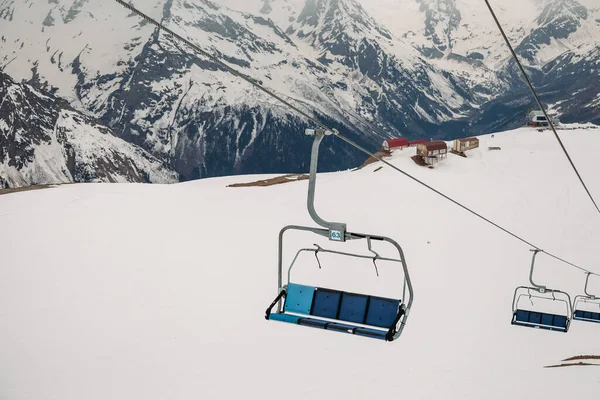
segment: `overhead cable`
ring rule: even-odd
[[[549,116],[538,95],[528,75],[517,56],[496,15],[488,0],[484,0],[495,22],[498,27],[503,38],[509,48],[512,55],[537,103],[543,113],[551,128],[554,135],[582,185],[597,211],[600,213],[600,209],[584,181],[566,149],[555,128],[554,122],[552,120]]]
[[[161,23],[148,16],[129,4],[121,0],[114,0],[148,22],[186,44],[194,50],[211,60],[228,71],[276,99],[294,111],[306,118],[320,128],[330,131],[335,132],[334,136],[339,138],[360,151],[386,165],[458,206],[486,222],[533,248],[542,252],[555,259],[584,272],[599,276],[600,275],[579,266],[566,260],[545,251],[528,241],[455,200],[387,161],[364,148],[323,123],[294,106],[289,102],[265,88],[255,80],[241,73],[220,60],[171,30],[167,28]]]

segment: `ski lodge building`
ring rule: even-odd
[[[529,113],[527,117],[528,119],[528,125],[538,127],[543,126],[541,127],[549,126],[549,123],[545,116],[543,112],[538,110],[534,110]]]
[[[470,137],[472,138],[466,138],[458,139],[454,140],[453,146],[453,150],[458,153],[462,153],[468,150],[474,149],[479,147],[479,139],[474,137]]]
[[[388,152],[389,152],[394,149],[402,149],[409,146],[409,141],[405,138],[392,138],[394,139],[389,139],[384,141],[382,145],[382,150]]]
[[[421,143],[417,145],[417,155],[420,156],[427,165],[434,165],[447,158],[447,145],[445,141],[430,141],[432,142]]]

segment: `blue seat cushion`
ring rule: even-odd
[[[293,315],[276,313],[272,313],[269,317],[270,320],[274,320],[284,322],[292,323],[297,324],[301,317],[300,317]]]
[[[584,318],[592,320],[600,320],[600,314],[598,313],[586,311],[584,313]]]
[[[538,325],[555,326],[553,327],[567,328],[568,316],[549,314],[543,313],[524,310],[516,310],[515,317],[515,321],[529,324]]]
[[[286,299],[284,307],[284,311],[294,313],[310,315],[315,289],[314,287],[289,283],[287,289]]]
[[[358,294],[343,292],[338,319],[341,320],[363,324],[365,321],[366,309],[367,311],[368,296]]]
[[[536,324],[540,324],[541,322],[541,318],[542,314],[537,312],[534,312],[530,311],[529,314],[529,322]]]
[[[355,329],[355,333],[356,335],[365,336],[373,338],[376,338],[385,340],[387,332],[388,331],[384,331],[373,329],[359,327]]]
[[[386,339],[387,330],[381,330],[376,328],[391,328],[397,316],[400,300],[379,297],[296,284],[290,282],[287,286],[286,297],[282,313],[275,313],[269,314],[269,319],[284,322],[317,328],[359,335],[372,338]],[[355,326],[350,323],[373,326],[373,328]]]
[[[516,313],[516,320],[522,322],[529,322],[529,311],[521,310],[517,310]]]
[[[554,315],[553,317],[553,321],[552,325],[557,327],[566,328],[567,326],[567,317],[565,316]]]
[[[333,319],[337,319],[338,312],[341,298],[341,292],[329,289],[317,288],[314,297],[311,313],[311,315]]]
[[[582,310],[576,310],[575,313],[575,318],[580,318],[595,321],[600,322],[600,313],[591,312]]]
[[[553,324],[553,315],[547,314],[541,314],[541,324],[546,325],[552,326]]]
[[[366,319],[366,325],[377,326],[379,327],[388,328],[392,326],[397,316],[400,302],[399,300],[377,297],[371,296],[369,302]]]

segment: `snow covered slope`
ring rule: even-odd
[[[449,71],[490,96],[477,114],[472,114],[471,126],[457,128],[473,133],[501,129],[522,123],[525,109],[537,108],[484,2],[479,0],[423,0],[405,1],[383,0],[374,2],[361,0],[365,8],[396,35],[409,41],[438,67]],[[490,2],[521,60],[528,68],[533,82],[542,98],[564,122],[600,122],[596,98],[600,94],[598,61],[600,57],[600,6],[596,0],[505,0]]]
[[[182,0],[132,1],[135,6],[311,114],[318,117],[370,149],[377,149],[384,138],[401,135],[411,138],[452,138],[523,125],[525,112],[534,106],[483,3],[478,0],[411,0],[395,2],[388,0],[228,0],[191,2]],[[0,69],[14,78],[53,91],[79,111],[98,119],[120,137],[169,162],[183,180],[211,176],[279,171],[298,172],[306,168],[309,142],[302,134],[308,123],[261,92],[207,60],[195,58],[189,50],[112,1],[69,0],[35,1],[0,0]],[[596,56],[600,36],[599,7],[591,0],[511,0],[494,4],[515,46],[530,68],[540,92],[566,122],[600,122],[600,113],[595,101],[597,94],[597,68],[586,69],[578,60]],[[332,171],[357,166],[363,156],[335,143],[324,145],[324,152],[344,156],[327,158],[322,167]],[[560,63],[547,82],[542,73]],[[577,75],[579,87],[571,92],[569,81]],[[573,94],[585,87],[586,95]]]
[[[30,85],[16,83],[5,74],[0,72],[0,156],[0,188],[17,187],[40,184],[99,181],[100,182],[138,182],[171,183],[178,181],[178,175],[162,162],[138,147],[114,136],[110,130],[91,118],[74,110],[65,102],[55,98],[50,93],[37,90]]]
[[[332,398],[358,399],[392,397],[416,399],[471,399],[476,400],[593,398],[600,388],[596,367],[544,368],[570,356],[600,354],[599,325],[574,321],[568,334],[510,326],[513,288],[527,283],[530,258],[529,247],[479,220],[384,166],[374,164],[359,171],[319,174],[316,208],[325,219],[347,221],[350,230],[392,236],[403,246],[415,288],[415,303],[402,338],[391,343],[264,320],[264,311],[276,294],[277,233],[286,224],[312,224],[305,209],[307,181],[264,188],[226,188],[229,183],[254,180],[258,176],[217,178],[174,185],[71,185],[48,190],[0,196],[0,398],[12,400],[51,398],[74,400],[196,398],[224,399],[239,398],[281,399]],[[545,249],[584,266],[598,271],[599,219],[550,132],[522,129],[480,138],[482,146],[464,158],[452,155],[432,171],[410,161],[413,149],[395,153],[390,161]],[[381,264],[378,279],[370,262],[346,264],[346,260],[322,256],[322,270],[310,254],[294,268],[298,282],[387,295],[401,291],[394,268]],[[600,145],[598,129],[561,131],[561,136],[595,197],[600,197],[595,151]],[[584,275],[540,254],[535,280],[577,294],[583,289]],[[289,263],[294,249],[318,243],[325,247],[368,252],[356,244],[338,245],[300,234],[289,238],[284,260]],[[590,291],[600,293],[600,278],[592,278]],[[501,147],[501,151],[488,151],[489,146]],[[375,247],[383,255],[390,249]]]
[[[490,14],[485,2],[478,0],[413,0],[406,1],[384,0],[376,1],[360,0],[367,10],[396,35],[409,40],[426,55],[432,59],[447,58],[451,55],[482,61],[488,68],[497,69],[510,60],[510,54]],[[532,67],[541,67],[566,52],[577,52],[580,46],[592,43],[598,45],[600,41],[600,7],[595,0],[503,0],[490,2],[513,45],[521,57]]]

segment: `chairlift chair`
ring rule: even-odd
[[[600,323],[600,298],[594,295],[588,293],[588,288],[589,278],[591,274],[590,272],[587,272],[586,280],[584,290],[585,295],[578,295],[574,298],[573,309],[574,310],[573,317],[574,320],[590,322]],[[599,306],[598,307],[598,311],[596,312],[579,308],[577,307],[585,303]]]
[[[513,315],[511,324],[520,326],[564,332],[568,332],[570,322],[572,315],[571,300],[568,293],[558,290],[550,289],[544,286],[538,285],[533,282],[533,274],[537,253],[542,250],[536,249],[533,252],[529,279],[532,287],[520,286],[516,288],[513,299],[512,307]],[[534,308],[533,298],[543,302],[552,301],[557,301],[565,304],[566,312],[563,314],[557,314],[525,309],[522,304],[525,297],[531,302],[531,308]]]
[[[279,234],[278,267],[278,294],[266,311],[266,320],[283,322],[337,332],[347,333],[391,342],[399,338],[405,326],[413,300],[413,290],[402,248],[393,239],[383,236],[348,232],[345,223],[329,222],[322,219],[315,211],[314,202],[319,146],[325,135],[336,134],[338,131],[310,130],[305,133],[315,137],[312,148],[307,205],[310,216],[321,228],[292,225],[284,227]],[[291,281],[291,272],[300,254],[313,252],[321,268],[318,254],[326,253],[347,257],[371,260],[378,275],[377,261],[388,261],[400,264],[403,270],[404,282],[398,298],[387,298],[329,288],[315,287]],[[285,233],[292,230],[310,232],[335,242],[342,243],[352,240],[365,240],[371,255],[351,253],[331,250],[318,246],[298,250],[288,269],[286,283],[283,282],[283,239]],[[372,241],[388,242],[396,248],[399,258],[382,257],[372,249]]]

